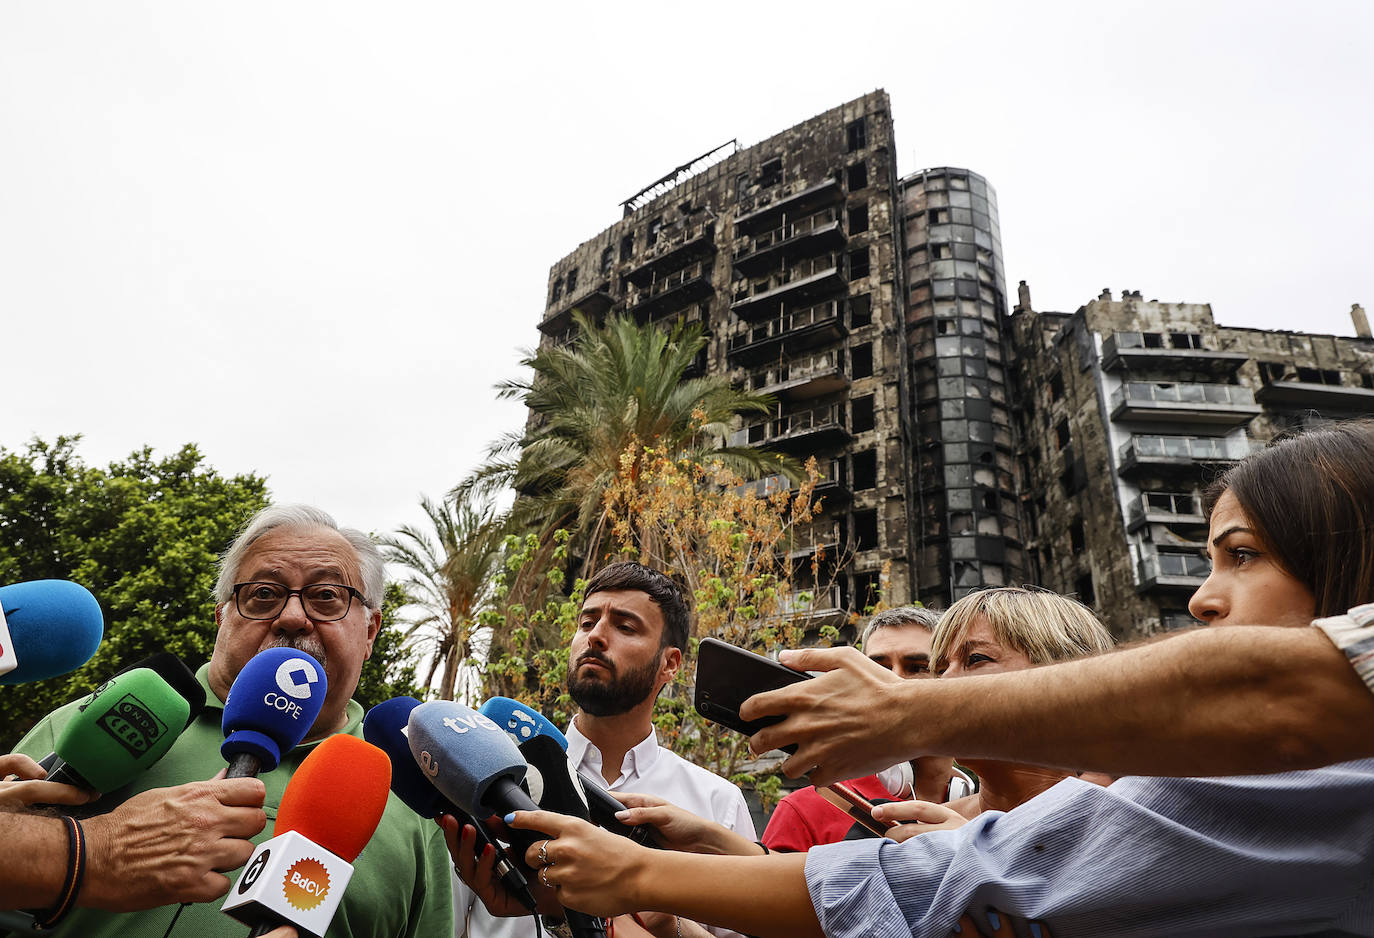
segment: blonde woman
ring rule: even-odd
[[[932,668],[944,679],[1017,670],[1102,653],[1113,648],[1112,636],[1087,607],[1069,598],[1048,591],[1023,588],[995,588],[976,592],[955,603],[942,615],[932,635]],[[980,780],[980,791],[942,806],[917,800],[879,805],[873,814],[880,819],[904,822],[887,835],[900,841],[929,830],[954,828],[988,810],[1010,811],[1073,773],[1038,766],[987,760],[960,759]],[[1082,776],[1104,784],[1111,782],[1106,776]]]

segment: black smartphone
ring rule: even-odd
[[[874,804],[846,782],[836,782],[828,786],[816,788],[817,793],[830,803],[844,812],[869,831],[879,836],[884,836],[887,830],[898,825],[896,821],[880,821],[872,817]]]
[[[708,720],[747,735],[752,735],[762,728],[781,721],[782,717],[774,716],[746,722],[739,716],[739,708],[746,699],[759,693],[784,687],[811,677],[808,673],[789,668],[771,659],[708,636],[700,641],[696,667],[694,704],[697,711]],[[785,751],[794,751],[795,747],[790,745]]]

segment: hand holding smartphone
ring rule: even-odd
[[[879,821],[872,816],[874,804],[846,782],[834,782],[829,786],[817,787],[816,791],[827,801],[844,812],[866,829],[878,836],[885,836],[888,829],[898,826],[898,821]]]
[[[739,715],[739,709],[745,700],[759,693],[780,688],[810,678],[809,674],[789,668],[773,660],[708,636],[701,640],[698,650],[694,702],[696,710],[709,720],[747,735],[752,735],[765,727],[781,721],[781,715],[746,722]],[[788,746],[784,751],[795,752],[795,746]]]

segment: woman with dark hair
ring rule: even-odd
[[[1308,625],[1313,618],[1339,615],[1374,598],[1374,420],[1361,420],[1325,426],[1278,440],[1230,469],[1207,491],[1204,502],[1210,525],[1208,552],[1212,561],[1212,573],[1190,602],[1191,613],[1208,624]]]

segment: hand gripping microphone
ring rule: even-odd
[[[54,760],[43,760],[49,770],[47,779],[107,793],[123,786],[160,759],[187,726],[193,709],[185,696],[151,668],[138,667],[114,676],[82,703],[77,714],[61,729],[55,744]]]
[[[566,775],[572,771],[566,755],[567,739],[552,722],[526,705],[505,697],[493,697],[482,705],[480,712],[504,728],[517,743],[530,768],[538,771],[543,785],[548,776]],[[575,772],[581,792],[580,801],[584,802],[591,823],[645,846],[659,848],[649,827],[626,825],[614,816],[625,806],[612,796],[598,780],[580,768]],[[575,813],[570,809],[553,807],[536,794],[535,800],[546,809],[568,814]],[[535,781],[527,779],[531,792],[535,790]],[[537,739],[548,740],[544,743],[535,743]]]
[[[233,683],[224,707],[222,756],[230,763],[227,778],[254,777],[261,772],[274,770],[284,754],[300,743],[317,719],[327,692],[327,680],[323,667],[309,654],[292,648],[271,648],[261,652],[246,663]]]
[[[323,938],[353,872],[353,862],[372,836],[385,810],[390,783],[391,762],[379,748],[349,735],[338,734],[325,739],[301,762],[285,789],[271,839],[258,846],[221,908],[224,912],[252,927],[251,936],[259,936],[285,923],[304,935]]]
[[[492,836],[484,821],[474,818],[444,797],[421,770],[410,750],[406,732],[407,723],[411,713],[422,702],[412,697],[397,697],[374,706],[365,716],[363,724],[364,738],[387,754],[391,762],[391,791],[421,817],[433,818],[443,814],[452,814],[462,823],[473,825],[477,833],[479,851],[489,843],[496,851],[495,871],[508,891],[533,913],[536,907],[535,900],[529,890],[527,880]]]
[[[407,736],[412,754],[420,768],[440,792],[471,815],[484,818],[494,814],[503,815],[516,810],[538,810],[538,806],[519,785],[528,768],[513,740],[489,718],[455,701],[431,701],[414,709],[409,719]],[[604,920],[570,909],[564,909],[574,933],[585,938],[605,935]],[[545,836],[533,831],[511,829],[511,842],[522,854]]]
[[[81,585],[65,580],[36,580],[0,587],[0,685],[22,684],[65,674],[79,667],[92,657],[103,637],[103,616],[95,597]]]

